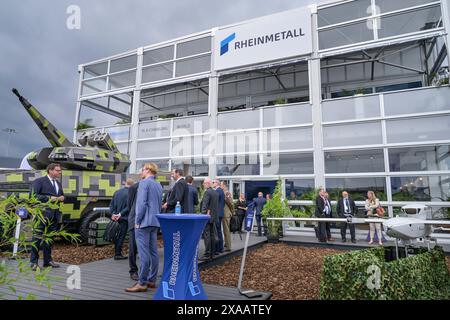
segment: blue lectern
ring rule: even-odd
[[[198,268],[198,244],[205,226],[211,216],[196,214],[183,214],[179,215],[171,214],[157,214],[160,224],[164,242],[164,266],[161,283],[153,297],[156,300],[206,300],[207,298],[202,285]]]

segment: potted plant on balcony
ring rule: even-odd
[[[280,218],[292,216],[289,208],[287,199],[283,199],[282,192],[281,190],[282,186],[281,180],[279,180],[276,186],[275,190],[273,194],[272,199],[268,200],[263,209],[261,213],[262,217],[267,225],[267,232],[266,234],[269,242],[275,243],[279,241],[280,237],[282,234],[282,225],[281,221],[267,221],[267,218]]]

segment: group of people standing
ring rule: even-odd
[[[320,188],[315,203],[316,205],[315,216],[319,218],[333,218],[333,212],[328,193],[326,192],[324,188]],[[350,197],[347,191],[343,191],[342,196],[337,202],[336,210],[339,218],[346,218],[355,216],[357,212],[355,201]],[[377,217],[376,209],[380,207],[379,199],[377,199],[373,191],[368,191],[364,209],[369,217]],[[335,240],[331,236],[330,222],[324,222],[320,221],[317,226],[316,233],[319,242],[330,242]],[[369,234],[368,236],[369,244],[373,244],[375,239],[381,246],[383,243],[383,238],[381,226],[381,223],[369,223]],[[351,240],[352,243],[356,243],[356,239],[355,224],[343,223],[341,227],[341,234],[342,242],[346,242],[346,238],[347,226],[350,230]]]

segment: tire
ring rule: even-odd
[[[102,216],[102,212],[100,211],[94,212],[96,211],[91,210],[86,213],[83,217],[80,223],[79,232],[80,235],[83,242],[83,243],[87,243],[88,242],[89,234],[89,225],[92,221],[93,222]],[[108,213],[104,216],[109,218],[112,216]]]

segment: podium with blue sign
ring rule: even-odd
[[[198,268],[198,244],[205,226],[211,216],[196,214],[157,214],[160,224],[164,242],[164,266],[161,283],[153,297],[156,300],[206,300],[207,297],[202,285]]]

